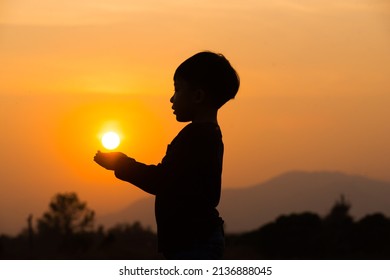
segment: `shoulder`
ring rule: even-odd
[[[192,137],[199,138],[210,138],[208,137],[215,138],[222,138],[222,134],[219,125],[212,123],[191,123],[182,129],[182,130],[179,134],[179,135]]]
[[[195,150],[202,149],[215,149],[218,147],[223,146],[222,135],[220,128],[217,124],[211,123],[192,123],[183,128],[183,130],[179,133],[178,137],[178,142],[182,143],[186,148],[195,149]]]
[[[211,135],[222,136],[221,130],[218,124],[212,123],[190,123],[181,130],[180,134],[200,134]]]

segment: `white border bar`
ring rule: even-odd
[[[379,261],[369,260],[356,260],[336,261],[332,260],[320,261],[309,260],[305,261],[291,261],[283,260],[279,261],[257,260],[244,261],[240,260],[208,261],[184,261],[148,260],[144,261],[136,260],[50,260],[24,260],[20,261],[2,260],[0,264],[0,279],[10,280],[19,279],[59,280],[80,279],[108,280],[143,279],[153,280],[170,279],[208,279],[233,279],[237,280],[262,279],[279,280],[296,279],[303,280],[355,279],[386,280],[390,279],[390,260]],[[184,273],[192,273],[192,275],[184,275]],[[169,273],[178,275],[164,275]]]

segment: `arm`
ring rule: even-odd
[[[142,163],[138,162],[122,153],[118,152],[104,153],[98,151],[94,158],[94,161],[106,169],[114,171],[117,178],[128,182],[133,184],[146,192],[156,195],[157,187],[161,180],[161,165],[146,165]]]
[[[151,194],[156,195],[157,190],[160,183],[161,185],[161,180],[162,174],[160,165],[148,165],[138,162],[131,158],[126,162],[124,162],[114,170],[115,176],[119,179],[130,183],[138,187],[146,192]]]

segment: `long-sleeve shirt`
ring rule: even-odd
[[[217,124],[209,123],[191,123],[182,129],[167,148],[166,155],[158,165],[148,165],[132,160],[125,161],[114,171],[117,178],[131,183],[149,193],[155,195],[155,213],[157,225],[158,243],[159,251],[164,252],[184,249],[206,239],[211,232],[222,225],[223,221],[220,217],[216,208],[220,199],[223,152],[224,148],[220,129]]]

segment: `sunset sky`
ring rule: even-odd
[[[0,233],[17,233],[26,223],[27,216],[32,212],[37,219],[47,207],[52,196],[60,192],[73,191],[100,215],[120,210],[146,194],[128,184],[114,179],[113,175],[93,162],[94,153],[101,148],[100,138],[105,131],[115,130],[122,136],[122,142],[118,149],[144,163],[158,163],[164,155],[166,146],[184,125],[176,122],[169,101],[173,91],[173,73],[180,63],[197,52],[207,50],[223,53],[241,76],[241,88],[236,98],[221,109],[219,117],[225,144],[223,187],[248,187],[290,170],[329,170],[361,175],[390,182],[390,3],[385,0],[218,0],[214,1],[198,0],[0,0],[0,187]]]

